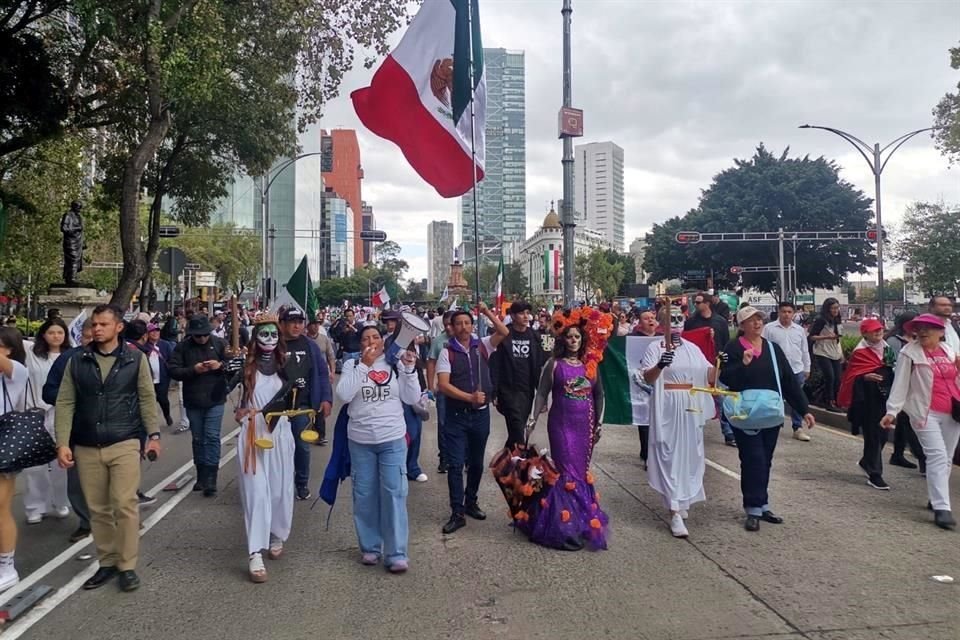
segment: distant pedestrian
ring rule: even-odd
[[[694,295],[694,302],[696,313],[685,320],[683,326],[684,332],[702,328],[711,328],[716,353],[722,352],[729,341],[729,322],[718,314],[714,313],[712,307],[712,298],[708,293],[702,292]],[[720,424],[725,443],[729,446],[736,446],[736,442],[731,425],[724,414],[720,405],[720,396],[714,399],[717,413],[720,417]]]
[[[842,373],[843,355],[840,339],[842,332],[842,321],[839,302],[836,298],[827,298],[822,305],[820,313],[808,332],[813,344],[813,350],[814,360],[822,374],[824,382],[823,389],[825,408],[830,411],[838,413],[844,413],[842,409],[838,407],[836,399]]]
[[[25,351],[19,331],[10,327],[0,327],[0,385],[3,389],[0,401],[0,415],[23,409],[25,401],[29,375],[25,365],[26,357]],[[2,473],[0,477],[0,591],[8,589],[19,582],[19,575],[15,567],[14,559],[17,536],[17,526],[12,514],[11,506],[16,489],[16,473]]]
[[[791,371],[798,383],[802,388],[810,374],[811,362],[807,339],[806,331],[794,321],[794,304],[784,301],[779,303],[777,320],[767,324],[763,330],[763,337],[779,345],[790,363]],[[802,414],[795,408],[791,407],[791,419],[794,439],[805,442],[811,439],[806,429],[802,429]]]
[[[897,421],[894,435],[893,452],[889,461],[891,465],[912,469],[919,469],[922,476],[926,471],[926,462],[925,455],[916,434],[911,426],[909,416],[902,411],[897,414]],[[887,334],[886,342],[891,349],[896,362],[903,348],[914,340],[914,336],[903,327],[918,315],[916,311],[905,311],[896,317],[893,329]],[[908,446],[918,462],[914,463],[906,458],[904,454]]]

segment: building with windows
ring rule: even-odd
[[[373,206],[369,204],[365,201],[361,201],[362,221],[361,229],[365,231],[376,230],[376,222],[373,210]],[[362,241],[362,247],[363,257],[362,264],[369,264],[374,258],[375,246],[373,242],[369,241]]]
[[[332,189],[328,187],[323,196],[323,212],[317,237],[318,246],[320,279],[349,277],[354,271],[354,255],[355,245],[353,241],[355,217],[349,203]]]
[[[358,230],[363,229],[363,201],[361,197],[361,182],[364,177],[356,131],[351,129],[336,129],[322,132],[319,146],[323,154],[322,173],[325,186],[330,188],[347,201],[354,217],[352,228]],[[354,245],[352,253],[354,260],[354,267],[360,267],[368,261],[372,250],[367,242],[366,251],[358,233],[350,238]]]
[[[624,234],[625,213],[624,196],[624,156],[623,149],[614,143],[608,141],[578,145],[574,149],[574,177],[575,209],[578,213],[578,223],[602,234],[614,249],[619,252],[623,252],[625,239]]]
[[[501,243],[525,239],[526,199],[525,108],[525,52],[502,49],[484,49],[484,68],[486,77],[485,176],[477,187],[477,222],[481,259],[497,261],[501,254]],[[462,242],[472,246],[474,241],[474,204],[472,191],[462,196],[460,224]],[[471,257],[463,256],[465,262]]]
[[[454,224],[446,221],[432,221],[427,227],[427,248],[428,274],[426,291],[429,293],[440,294],[447,282],[450,274],[450,265],[453,259],[454,251]]]

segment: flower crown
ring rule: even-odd
[[[588,306],[555,312],[553,316],[552,329],[558,337],[567,327],[576,326],[588,337],[587,349],[584,355],[585,372],[588,378],[592,380],[596,379],[598,365],[602,361],[605,349],[613,330],[613,317],[610,313],[606,313]]]

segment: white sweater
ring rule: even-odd
[[[396,373],[382,356],[370,367],[356,360],[345,363],[336,391],[337,398],[348,405],[349,420],[347,434],[349,440],[362,444],[378,444],[402,438],[406,432],[402,403],[415,404],[420,400],[421,391],[415,367],[398,363]],[[370,375],[382,378],[379,385]]]
[[[898,356],[891,390],[887,403],[887,413],[895,416],[901,411],[907,414],[914,429],[923,428],[926,423],[931,403],[934,375],[923,348],[918,341],[914,341],[903,347]],[[956,354],[948,344],[942,342],[940,346],[951,360],[956,360]]]

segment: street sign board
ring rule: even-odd
[[[583,137],[583,110],[565,106],[560,109],[558,116],[558,126],[559,138]]]
[[[364,241],[382,242],[386,241],[386,233],[381,230],[365,230],[360,232],[360,239]]]
[[[701,242],[701,234],[698,232],[682,231],[675,234],[676,243],[677,242],[681,244],[695,244]]]
[[[216,272],[202,271],[198,271],[195,275],[195,286],[200,287],[216,287]]]
[[[163,248],[159,253],[158,263],[161,270],[167,274],[180,275],[183,271],[186,265],[187,258],[183,251],[177,248]]]
[[[174,238],[180,236],[180,228],[177,226],[160,226],[159,231],[159,237],[164,238]]]
[[[707,272],[704,270],[687,270],[683,272],[685,280],[695,280],[700,279],[705,280],[707,277]]]

